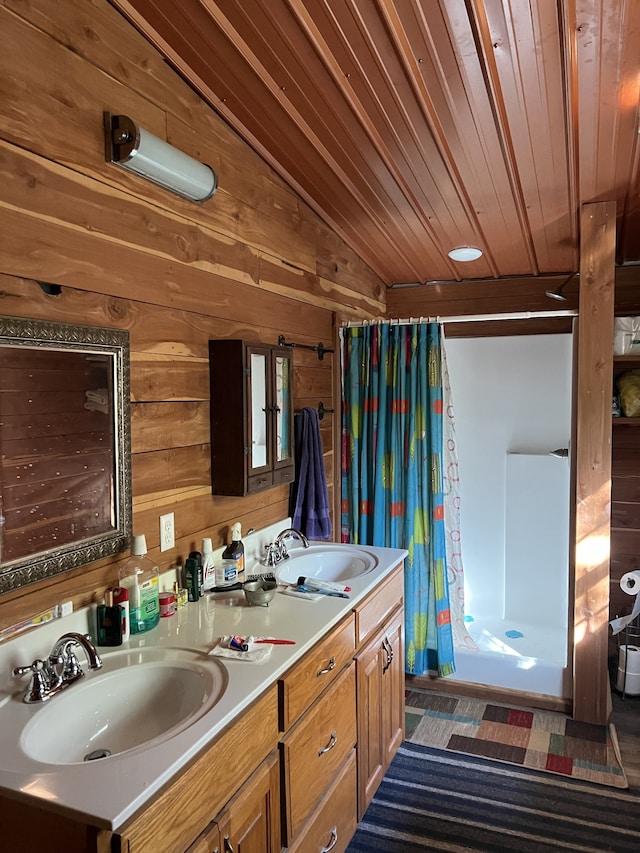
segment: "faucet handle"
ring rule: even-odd
[[[13,668],[12,675],[17,678],[23,677],[28,674],[32,674],[32,680],[24,697],[23,701],[28,704],[45,701],[49,687],[49,683],[46,665],[44,661],[40,659],[35,659],[31,665]]]
[[[64,663],[63,678],[65,680],[80,678],[84,674],[80,664],[79,660],[72,647],[68,647],[66,650],[66,659]]]

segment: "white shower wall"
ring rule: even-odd
[[[457,678],[561,696],[566,689],[566,656],[568,571],[569,460],[549,456],[550,451],[568,447],[571,423],[571,366],[572,344],[570,334],[469,339],[453,338],[445,342],[453,399],[460,473],[462,555],[465,575],[465,612],[475,620],[468,625],[473,635],[484,639],[482,658],[488,653],[493,659],[487,670],[494,670],[502,657],[508,674],[480,675],[480,658],[470,652],[470,663],[460,654]],[[553,674],[548,684],[532,677],[534,668],[540,674],[549,667]],[[510,682],[509,670],[519,669],[519,676]],[[499,651],[503,643],[508,651]]]

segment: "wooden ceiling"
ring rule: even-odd
[[[617,202],[617,263],[640,262],[640,169],[639,102],[640,80],[640,0],[178,0],[113,0],[194,87],[364,259],[386,284],[568,273],[579,269],[579,205],[609,199]],[[483,258],[467,264],[452,262],[446,252],[462,245],[482,248]]]

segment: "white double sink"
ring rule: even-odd
[[[132,749],[154,744],[178,733],[212,711],[228,687],[228,671],[215,660],[185,649],[152,646],[148,648],[111,652],[103,656],[104,664],[102,669],[70,687],[40,706],[25,725],[18,738],[19,749],[34,761],[58,765],[105,759]],[[300,576],[335,581],[347,581],[373,570],[378,564],[378,558],[372,553],[358,547],[322,544],[299,550],[276,570],[281,583],[295,584]],[[0,727],[4,715],[0,708]]]
[[[400,550],[313,542],[309,548],[296,548],[276,570],[280,584],[295,584],[299,577],[348,582],[352,589],[349,600],[329,597],[310,603],[278,594],[268,608],[247,607],[244,599],[230,607],[214,594],[187,606],[147,635],[133,636],[128,645],[115,649],[100,649],[104,666],[99,670],[87,670],[81,649],[77,652],[87,676],[45,702],[29,706],[22,701],[27,684],[15,681],[0,693],[0,790],[56,801],[63,810],[91,816],[97,825],[117,827],[241,712],[366,595],[407,553]],[[293,639],[293,645],[274,645],[266,662],[255,664],[224,660],[208,654],[221,636],[232,633]],[[13,642],[11,666],[27,664],[33,656],[47,655],[46,629],[62,630],[53,623]]]

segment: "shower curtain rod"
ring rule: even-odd
[[[536,311],[514,312],[498,314],[488,314],[445,316],[410,318],[401,319],[381,320],[350,321],[342,324],[342,328],[362,327],[370,325],[399,325],[433,323],[443,324],[472,322],[550,318],[573,317],[577,316],[577,310],[571,309],[552,311]]]

